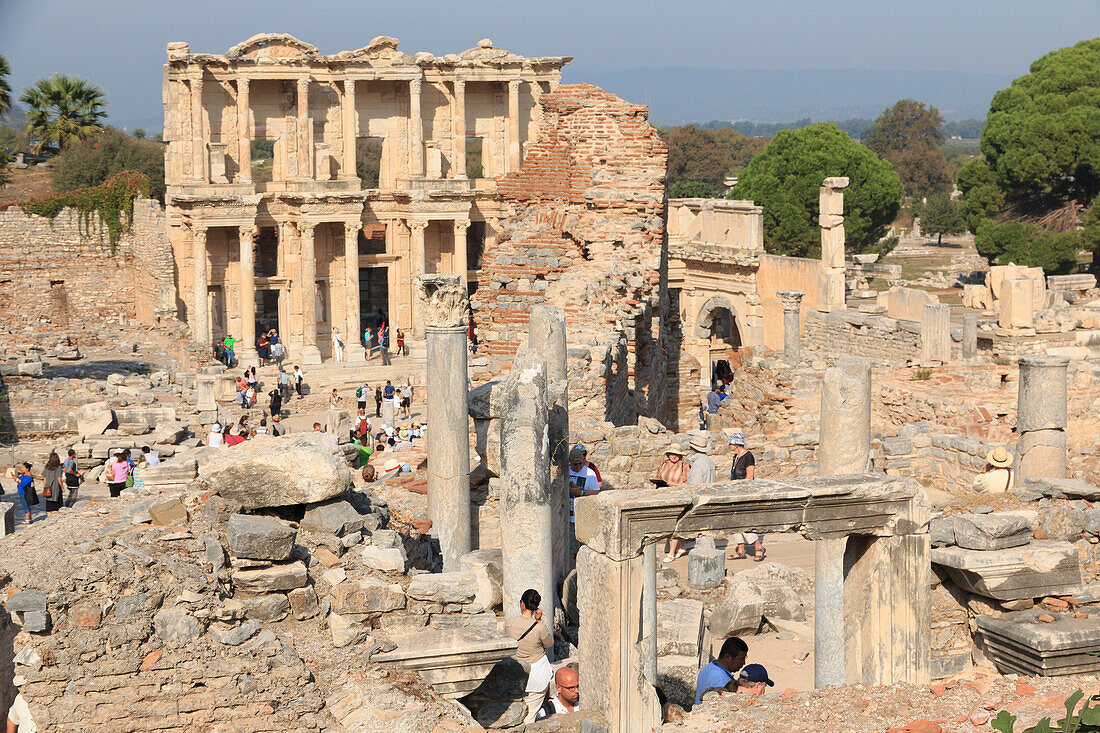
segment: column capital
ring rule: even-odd
[[[196,239],[206,240],[208,227],[203,223],[192,223],[190,227],[192,233],[192,237]]]
[[[307,76],[307,77],[297,79],[296,81],[298,90],[308,90],[308,86],[311,82],[311,78]]]
[[[344,222],[345,237],[349,234],[357,234],[362,228],[362,222]]]
[[[455,78],[453,81],[453,89],[456,94],[460,92],[464,93],[465,89],[465,79]]]
[[[521,79],[509,79],[508,82],[509,91],[510,93],[514,91],[517,92],[522,81]]]
[[[406,225],[410,231],[415,231],[422,234],[431,222],[427,220],[411,219],[404,220]]]
[[[248,238],[255,238],[258,233],[257,227],[254,224],[238,225],[238,235],[241,240]]]
[[[471,224],[471,220],[456,220],[453,222],[453,226],[455,234],[463,233],[463,234],[467,231]]]
[[[426,274],[417,276],[417,297],[420,304],[421,317],[425,326],[431,328],[459,328],[467,325],[469,307],[468,298],[468,290],[462,278],[456,274]]]
[[[243,88],[247,90],[249,86],[250,81],[250,77],[246,76],[242,73],[238,72],[236,76],[236,82],[238,86],[238,91]]]
[[[784,311],[799,309],[804,295],[803,291],[777,291],[776,294],[782,304]]]
[[[410,79],[410,92],[411,92],[417,95],[421,94],[423,81],[422,77],[418,76]]]
[[[308,236],[313,237],[315,227],[317,226],[315,222],[302,221],[296,223],[295,226],[298,232],[299,236]]]

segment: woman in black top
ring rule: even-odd
[[[729,438],[729,443],[733,457],[730,476],[731,480],[755,480],[755,456],[745,448],[745,436],[741,433],[735,433]],[[762,541],[762,536],[751,532],[734,534],[730,539],[730,543],[735,545],[734,553],[729,555],[729,559],[743,559],[747,557],[746,550],[746,545],[752,545],[754,549],[754,562],[762,562],[766,554]]]

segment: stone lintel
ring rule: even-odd
[[[645,543],[675,533],[685,536],[707,532],[742,531],[800,531],[813,538],[834,538],[854,534],[885,536],[927,533],[928,516],[924,491],[913,478],[863,475],[756,480],[749,487],[743,482],[719,482],[692,489],[651,489],[621,490],[575,500],[577,539],[597,552],[619,561],[639,556]]]

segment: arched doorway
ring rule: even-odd
[[[695,321],[694,337],[706,347],[708,354],[710,384],[729,373],[733,354],[742,344],[742,337],[736,310],[729,300],[721,296],[714,296],[704,303]]]

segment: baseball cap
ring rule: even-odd
[[[774,682],[769,677],[766,668],[759,664],[749,664],[742,668],[740,675],[740,679],[753,683],[763,682],[768,686],[774,686]]]
[[[578,451],[582,453],[587,453],[587,449],[582,443],[578,443],[572,447],[571,451]]]

